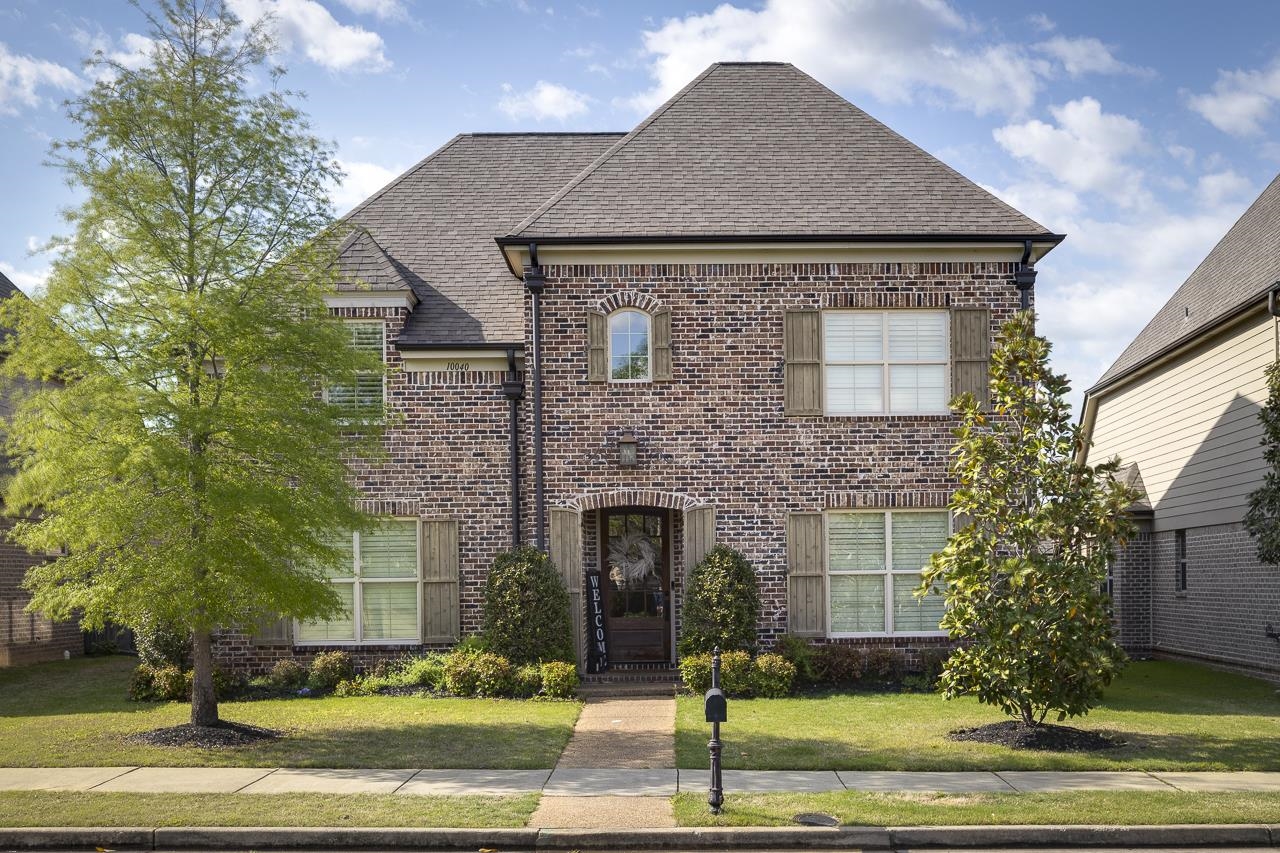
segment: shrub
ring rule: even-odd
[[[951,648],[941,647],[927,647],[920,650],[920,674],[923,678],[928,689],[934,689],[937,685],[951,652]]]
[[[313,690],[334,690],[341,681],[353,681],[355,677],[355,670],[352,657],[346,652],[337,650],[318,654],[311,663],[307,685]]]
[[[780,698],[789,695],[793,689],[797,673],[796,666],[779,654],[761,654],[754,662],[753,683],[755,695],[766,698]]]
[[[269,684],[278,688],[295,690],[305,685],[308,678],[308,670],[294,659],[281,659],[274,664],[268,677]]]
[[[746,652],[735,651],[723,653],[721,663],[721,688],[727,696],[733,696],[745,698],[754,694],[755,671],[752,659]],[[694,654],[682,658],[678,667],[686,689],[694,693],[703,693],[711,687],[712,656],[708,654]]]
[[[486,652],[490,650],[488,642],[483,635],[477,634],[473,634],[462,638],[454,647],[453,651],[457,652],[472,653],[477,653]]]
[[[400,683],[405,686],[420,686],[435,690],[442,690],[444,686],[444,675],[446,656],[438,653],[431,653],[422,657],[409,659],[402,664],[399,674]]]
[[[790,662],[795,669],[795,676],[797,684],[808,685],[819,682],[817,649],[805,639],[797,636],[784,634],[778,637],[775,647],[774,652]]]
[[[459,696],[499,697],[511,695],[515,688],[515,670],[505,657],[489,652],[475,653],[454,651],[446,658],[444,669],[444,684],[449,693]]]
[[[684,600],[683,625],[678,650],[681,656],[710,652],[718,645],[722,651],[754,651],[756,644],[756,628],[760,602],[756,576],[753,568],[741,553],[724,545],[716,545],[692,570]]]
[[[157,699],[155,688],[155,671],[153,667],[144,663],[136,667],[131,674],[128,685],[128,698],[134,702],[153,701]]]
[[[153,669],[154,698],[164,701],[184,701],[190,694],[190,686],[189,676],[176,666],[168,665]]]
[[[169,666],[185,669],[190,666],[190,633],[186,629],[166,624],[156,618],[149,618],[134,631],[135,645],[140,662],[154,668]]]
[[[702,694],[710,687],[712,662],[710,654],[693,654],[681,657],[678,667],[681,679],[686,689],[695,694]]]
[[[215,695],[219,699],[225,699],[233,697],[241,693],[247,688],[248,680],[244,673],[215,664],[212,673]]]
[[[882,684],[890,684],[899,682],[902,678],[905,668],[905,662],[903,654],[897,650],[886,648],[873,648],[868,650],[865,657],[864,672],[864,677]]]
[[[542,663],[540,669],[542,695],[547,698],[554,699],[569,699],[574,697],[579,684],[579,677],[576,665],[571,663],[560,661],[550,661]]]
[[[344,679],[336,684],[333,689],[333,695],[340,697],[349,697],[371,695],[374,691],[371,682],[361,679],[354,679],[350,680]]]
[[[534,663],[549,660],[573,661],[575,657],[569,596],[556,568],[547,555],[531,546],[522,546],[496,557],[487,578],[483,608],[484,625],[483,634],[489,650],[517,664]]]
[[[855,683],[862,677],[864,670],[864,660],[861,650],[852,646],[832,644],[818,647],[815,653],[815,669],[818,682],[825,685],[846,685]]]
[[[540,667],[536,664],[524,664],[514,670],[512,695],[519,698],[528,698],[537,695],[542,688],[542,676]]]

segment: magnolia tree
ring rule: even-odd
[[[267,617],[320,618],[341,608],[324,570],[341,559],[332,532],[365,527],[345,459],[372,449],[377,429],[362,426],[363,446],[344,431],[344,413],[317,392],[324,387],[352,387],[360,373],[383,368],[351,347],[349,333],[329,315],[323,296],[332,289],[336,255],[326,188],[337,176],[334,159],[283,94],[272,89],[271,44],[262,27],[244,27],[219,0],[168,0],[152,18],[152,45],[146,66],[134,70],[97,57],[93,89],[68,106],[78,137],[54,146],[53,160],[85,200],[66,214],[71,235],[55,241],[51,276],[43,293],[7,301],[4,320],[17,330],[7,343],[6,373],[28,381],[7,427],[8,448],[19,464],[3,496],[9,511],[26,515],[13,537],[32,551],[66,550],[27,575],[33,608],[57,619],[78,617],[86,627],[166,625],[190,636],[193,665],[192,723],[209,726],[219,719],[212,677],[212,633],[220,627],[251,625]]]
[[[970,694],[1029,725],[1038,725],[1052,712],[1060,719],[1088,713],[1126,659],[1114,637],[1104,586],[1108,561],[1130,530],[1125,510],[1137,496],[1115,479],[1118,459],[1091,467],[1076,460],[1084,440],[1066,399],[1069,383],[1049,368],[1050,343],[1034,333],[1034,314],[1021,312],[1003,326],[992,357],[989,412],[968,394],[954,403],[961,419],[952,469],[960,484],[951,504],[960,526],[926,569],[921,594],[934,587],[945,589],[948,606],[941,625],[959,645],[945,666],[939,685],[947,698]]]
[[[1259,561],[1271,564],[1280,564],[1280,361],[1267,367],[1266,375],[1268,398],[1259,415],[1263,430],[1262,442],[1266,467],[1262,485],[1249,495],[1249,506],[1243,524],[1255,540]]]

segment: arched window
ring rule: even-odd
[[[652,379],[651,364],[651,318],[649,314],[635,309],[625,309],[616,312],[609,317],[609,375],[611,381],[648,381]]]

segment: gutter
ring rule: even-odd
[[[508,373],[502,384],[502,391],[509,404],[509,461],[510,475],[512,548],[520,547],[521,542],[520,481],[519,423],[519,404],[524,395],[524,383],[518,376],[516,364],[516,347],[512,345],[507,348]]]
[[[523,282],[531,297],[533,408],[534,494],[534,542],[540,551],[546,552],[545,501],[545,481],[543,435],[541,312],[540,300],[545,284],[543,268],[538,264],[537,243],[529,242],[527,246],[531,265],[524,267]]]

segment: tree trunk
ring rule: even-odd
[[[191,698],[192,704],[191,723],[198,726],[209,726],[217,724],[219,720],[217,701],[214,689],[213,676],[212,637],[210,631],[195,631],[193,635],[193,678]]]

